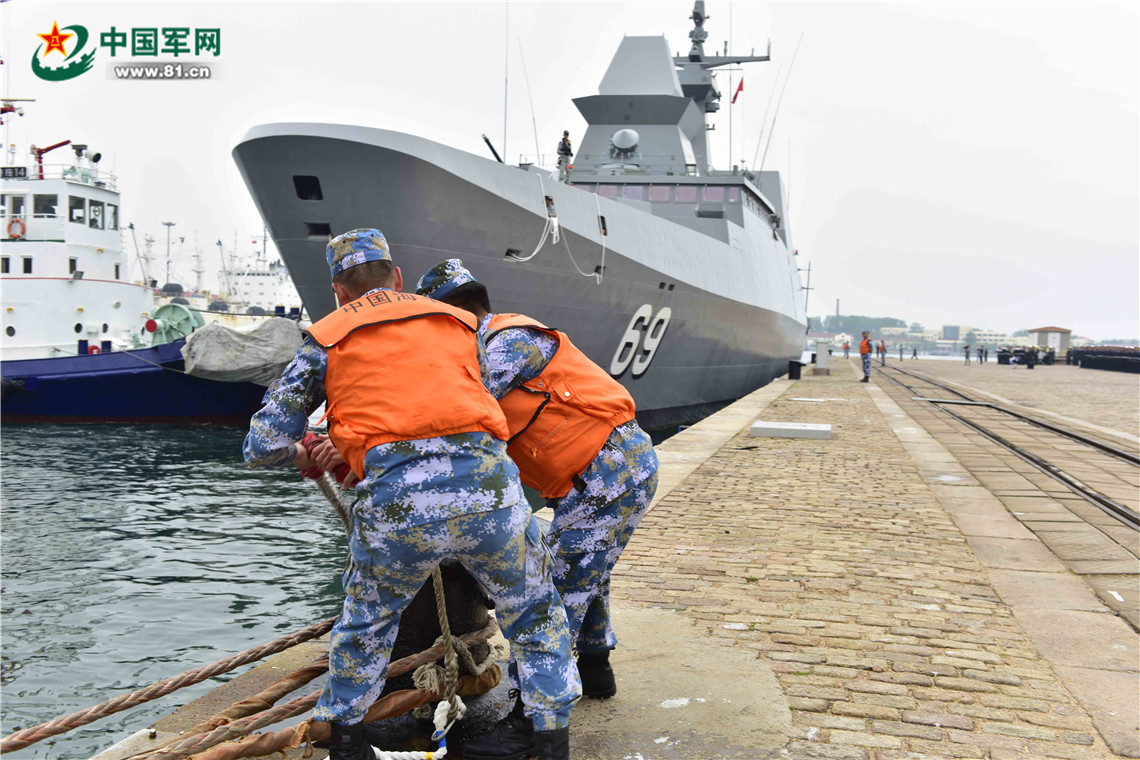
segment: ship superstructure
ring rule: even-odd
[[[335,307],[323,250],[331,235],[361,226],[382,228],[408,282],[444,258],[459,257],[488,288],[496,312],[521,312],[567,331],[578,346],[633,392],[643,424],[666,425],[694,417],[708,406],[739,397],[785,373],[790,360],[800,358],[806,325],[795,256],[790,244],[778,172],[714,171],[707,156],[706,117],[720,106],[713,69],[724,64],[768,60],[764,57],[704,56],[703,2],[696,2],[690,55],[674,59],[664,37],[625,37],[596,94],[574,100],[589,125],[574,160],[568,185],[540,167],[507,165],[407,134],[344,125],[274,124],[254,128],[234,150],[236,160],[312,319],[318,319]]]
[[[74,355],[83,340],[88,350],[101,351],[107,341],[118,350],[130,346],[153,306],[153,289],[129,281],[120,228],[120,199],[115,176],[98,168],[97,158],[82,145],[75,145],[75,162],[6,167],[0,199],[0,278],[3,282],[2,357],[7,360]]]

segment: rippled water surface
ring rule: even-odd
[[[342,530],[313,482],[300,479],[295,470],[251,471],[241,461],[242,430],[202,427],[3,426],[0,450],[2,583],[0,606],[2,729],[4,734],[63,715],[290,633],[338,613],[342,598],[340,578],[347,550]],[[234,675],[228,674],[9,755],[13,758],[86,758]]]

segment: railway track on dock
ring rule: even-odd
[[[1105,462],[1116,464],[1123,462],[1140,469],[1140,456],[1078,432],[1054,425],[991,402],[978,400],[950,386],[916,373],[895,367],[880,367],[882,376],[911,394],[912,400],[929,404],[1058,481],[1070,490],[1128,527],[1140,532],[1140,513],[1085,482],[1080,478],[1048,460],[1040,450],[1051,446],[1039,446],[1036,451],[1009,439],[1026,430],[1018,425],[1041,430],[1088,448],[1085,464],[1096,469]],[[898,375],[908,376],[911,382],[904,382]],[[945,398],[946,393],[952,394],[955,398]]]

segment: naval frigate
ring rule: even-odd
[[[329,237],[360,226],[384,231],[397,264],[410,282],[442,259],[458,257],[488,288],[495,312],[520,312],[567,332],[576,345],[633,393],[642,425],[655,428],[690,421],[783,375],[802,352],[807,327],[796,260],[785,213],[786,194],[778,171],[714,170],[710,162],[706,119],[721,107],[714,69],[725,65],[767,61],[769,56],[705,55],[704,1],[696,0],[689,55],[673,56],[664,36],[625,36],[595,94],[573,100],[589,126],[563,179],[535,165],[510,165],[408,134],[346,125],[284,122],[253,127],[232,152],[312,320],[336,308],[324,253]]]

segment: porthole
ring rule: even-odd
[[[8,326],[5,331],[7,336],[9,337],[13,337],[15,335],[16,331],[14,327],[10,326]]]
[[[83,330],[83,325],[80,323],[76,323],[74,326],[74,332],[78,334],[82,332]]]
[[[102,326],[102,332],[105,334],[109,332],[109,326],[107,323],[103,323]]]

